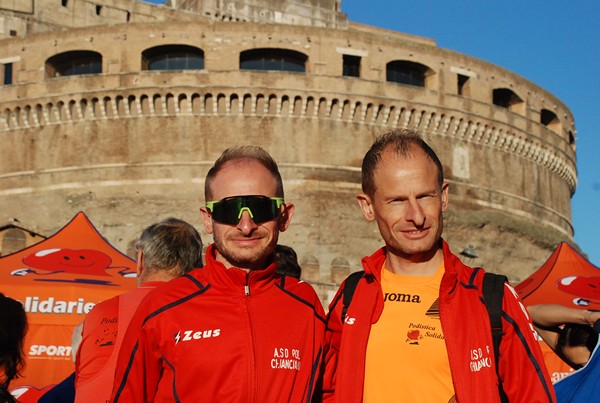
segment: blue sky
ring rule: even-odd
[[[347,14],[349,20],[379,27],[435,39],[439,47],[446,48],[491,62],[518,74],[551,92],[565,103],[574,114],[576,129],[578,187],[572,199],[572,211],[576,242],[596,266],[600,266],[600,154],[600,90],[600,1],[596,0],[507,0],[503,1],[495,0],[421,0],[411,1],[389,0],[342,0],[342,11]]]
[[[379,27],[435,39],[439,47],[446,48],[491,62],[518,74],[551,92],[565,103],[574,115],[576,131],[578,186],[572,201],[572,211],[576,242],[591,262],[600,268],[600,120],[600,1],[592,0],[561,1],[557,0],[486,0],[424,0],[410,1],[388,0],[342,0],[342,11],[347,14],[349,20]]]

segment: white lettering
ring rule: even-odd
[[[197,340],[218,337],[220,334],[220,329],[212,329],[208,330],[202,330],[198,331],[192,330],[184,330],[182,339],[181,337],[182,330],[180,331],[174,336],[175,344],[178,344],[181,340],[181,342],[193,340]]]
[[[40,356],[44,355],[49,356],[54,356],[69,357],[71,354],[71,346],[42,345],[31,345],[29,352],[29,356]]]
[[[271,367],[274,369],[286,369],[299,371],[301,366],[301,362],[298,360],[293,359],[277,358],[273,358],[271,361]]]
[[[491,368],[492,366],[491,358],[487,357],[485,358],[481,358],[480,360],[473,362],[470,363],[471,371],[473,372],[477,372],[481,370],[481,369],[485,367],[487,368]]]
[[[89,302],[85,304],[83,309],[86,314],[90,312],[91,310],[95,305],[95,303],[91,302]]]
[[[55,298],[51,297],[47,300],[43,301],[39,304],[39,312],[42,313],[51,313],[52,311],[52,307],[54,303],[54,299]]]
[[[29,313],[54,314],[87,314],[95,305],[95,303],[91,302],[86,303],[84,299],[80,298],[76,301],[69,301],[57,300],[53,297],[42,300],[37,296],[29,296],[25,298],[24,310]]]
[[[69,301],[68,304],[68,311],[72,312],[75,307],[76,307],[77,303],[76,301]]]
[[[62,314],[67,312],[67,302],[65,301],[57,301],[52,311],[53,313]]]

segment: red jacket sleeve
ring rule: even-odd
[[[154,341],[153,330],[146,321],[148,313],[141,306],[134,315],[128,328],[118,357],[111,397],[111,402],[153,402],[163,367],[162,357]]]
[[[510,402],[556,402],[553,386],[545,366],[539,343],[535,338],[533,325],[527,311],[514,290],[510,285],[506,284],[503,303],[503,334],[500,346],[499,371],[504,390]]]
[[[335,394],[335,384],[339,351],[341,342],[342,326],[341,316],[343,307],[341,290],[343,289],[345,283],[342,283],[329,307],[325,337],[324,358],[322,373],[322,402],[333,402]]]

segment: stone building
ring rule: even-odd
[[[341,9],[341,0],[179,0],[161,6],[130,0],[0,0],[0,183],[0,223],[15,219],[49,236],[82,209],[108,240],[125,252],[145,225],[168,216],[178,216],[202,228],[198,210],[203,201],[203,179],[208,168],[225,147],[237,144],[257,144],[267,148],[279,162],[286,188],[286,199],[297,205],[293,223],[279,242],[295,247],[303,267],[303,277],[316,285],[325,301],[345,275],[360,268],[360,258],[383,244],[375,224],[364,222],[354,197],[360,190],[360,163],[375,136],[395,127],[416,128],[441,156],[450,186],[450,210],[445,216],[445,237],[455,252],[463,252],[467,262],[508,274],[512,281],[520,281],[543,263],[559,240],[573,241],[570,200],[577,184],[573,115],[559,99],[530,81],[494,64],[436,46],[435,40],[349,22]]]

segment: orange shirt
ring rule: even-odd
[[[447,402],[454,396],[454,392],[446,348],[439,315],[439,288],[444,269],[443,263],[433,276],[405,276],[392,273],[383,267],[381,280],[384,297],[384,310],[378,322],[372,325],[367,348],[363,402],[368,403],[390,401]]]

